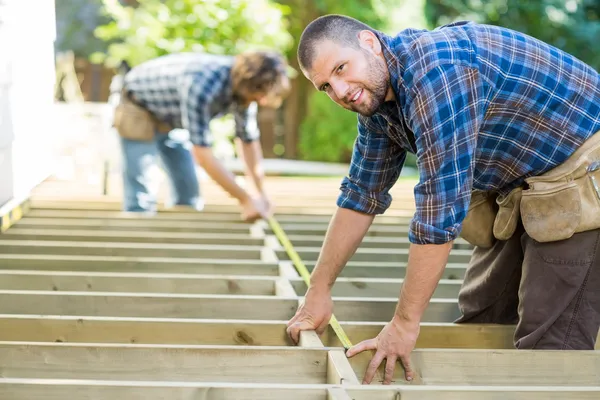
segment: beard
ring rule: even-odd
[[[385,101],[386,94],[390,83],[388,75],[387,67],[384,61],[378,59],[369,54],[365,54],[368,64],[367,75],[364,80],[362,99],[361,104],[349,103],[349,109],[365,117],[371,117]]]

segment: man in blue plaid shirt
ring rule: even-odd
[[[376,350],[363,381],[370,384],[377,367],[386,359],[384,383],[391,383],[396,361],[403,362],[406,380],[414,378],[409,356],[415,345],[424,312],[444,270],[454,241],[461,235],[476,246],[459,296],[460,322],[516,324],[515,347],[519,349],[593,349],[600,324],[600,191],[592,183],[600,181],[598,132],[600,128],[600,76],[595,70],[569,54],[524,34],[499,27],[461,21],[432,30],[405,29],[392,38],[348,17],[332,15],[313,20],[304,30],[297,53],[303,73],[319,89],[344,108],[358,113],[358,133],[348,176],[342,181],[338,208],[332,220],[304,302],[288,325],[288,333],[295,342],[301,330],[325,330],[332,311],[331,288],[340,272],[360,244],[375,215],[383,213],[392,203],[388,192],[400,174],[407,152],[415,153],[420,178],[414,189],[416,209],[408,234],[411,243],[405,277],[394,316],[377,337],[354,345],[347,353],[350,357],[365,350]]]
[[[202,210],[203,202],[194,166],[194,158],[209,176],[240,202],[243,219],[250,221],[270,215],[271,205],[263,186],[262,155],[259,139],[260,135],[257,122],[257,105],[275,108],[279,106],[289,86],[284,59],[275,52],[254,51],[232,56],[192,53],[170,54],[142,63],[126,73],[123,79],[122,97],[143,110],[139,115],[150,114],[156,131],[144,140],[120,134],[124,157],[124,210],[138,212],[156,212],[156,191],[150,184],[150,173],[159,156],[172,183],[175,205],[188,205]],[[211,119],[232,113],[235,124],[236,145],[240,156],[246,164],[246,170],[260,196],[256,199],[235,182],[233,176],[212,153],[213,138],[209,126]]]

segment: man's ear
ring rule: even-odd
[[[382,51],[380,42],[376,35],[372,32],[368,30],[361,30],[358,34],[358,38],[360,46],[364,49],[378,56]]]

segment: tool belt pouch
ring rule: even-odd
[[[532,177],[525,180],[529,187],[522,192],[520,212],[524,228],[530,237],[539,242],[548,242],[568,239],[575,233],[596,229],[600,228],[600,192],[594,182],[600,182],[600,137],[598,133],[587,142],[562,164],[540,176]]]
[[[495,200],[495,196],[487,192],[475,191],[472,194],[468,212],[462,224],[461,237],[471,244],[478,247],[487,248],[491,247],[495,242],[493,231],[494,221],[497,211],[497,206]]]
[[[122,100],[115,109],[113,125],[120,136],[126,139],[138,141],[153,141],[155,132],[155,121],[151,114],[143,108],[126,99],[122,96]]]
[[[520,205],[522,194],[522,188],[518,187],[506,195],[499,195],[496,200],[498,207],[498,212],[494,221],[493,232],[496,239],[505,241],[511,238],[515,231],[520,218]]]

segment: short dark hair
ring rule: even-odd
[[[300,38],[298,49],[298,61],[301,68],[307,70],[310,68],[314,59],[316,45],[323,40],[331,40],[348,47],[359,48],[359,42],[357,36],[358,32],[365,30],[375,32],[375,30],[366,24],[351,17],[335,14],[331,14],[317,18],[307,25]]]

